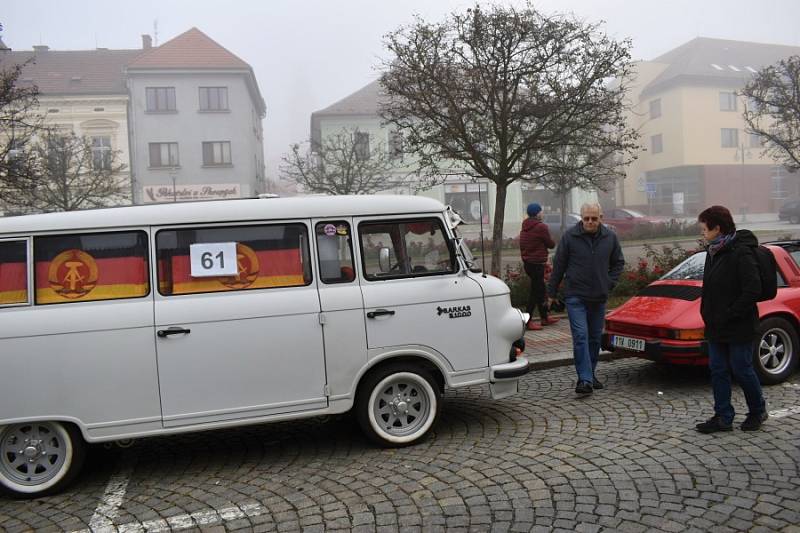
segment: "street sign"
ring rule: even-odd
[[[656,185],[655,183],[647,183],[646,186],[646,192],[649,194],[647,195],[654,194],[657,192]]]

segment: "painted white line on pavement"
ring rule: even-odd
[[[100,503],[97,507],[90,521],[88,531],[96,533],[107,533],[116,532],[116,528],[113,524],[114,520],[118,515],[126,492],[130,477],[134,469],[137,458],[135,454],[127,458],[118,472],[112,476],[108,483]]]
[[[800,406],[794,406],[790,407],[771,411],[769,413],[770,418],[781,418],[792,415],[796,414],[800,414]]]
[[[117,525],[108,525],[109,529],[95,529],[90,525],[89,529],[72,532],[73,533],[92,533],[110,531],[121,533],[163,533],[189,529],[198,527],[218,525],[225,522],[267,514],[267,509],[259,504],[255,503],[229,507],[217,510],[212,509],[160,519],[155,519],[142,522],[135,522]]]

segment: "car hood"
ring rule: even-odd
[[[607,320],[639,325],[675,329],[694,329],[703,327],[703,323],[700,313],[700,290],[703,284],[699,281],[658,281],[649,285],[638,294],[607,315]]]

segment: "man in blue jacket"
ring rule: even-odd
[[[548,286],[549,299],[555,298],[560,282],[564,280],[564,297],[573,339],[573,355],[578,378],[576,394],[591,394],[594,389],[602,389],[603,385],[597,378],[595,372],[598,360],[605,315],[605,307],[609,293],[617,283],[624,266],[624,257],[616,234],[602,224],[602,210],[598,204],[584,204],[580,209],[581,221],[563,234],[558,245]]]

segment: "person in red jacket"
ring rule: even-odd
[[[542,326],[555,324],[560,319],[548,316],[548,309],[546,303],[546,293],[544,279],[545,268],[548,258],[548,249],[555,248],[555,243],[551,237],[547,225],[542,222],[541,207],[538,203],[532,203],[527,206],[528,218],[523,223],[519,238],[521,256],[526,274],[531,278],[531,289],[526,312],[531,316],[526,327],[531,330],[541,330]],[[538,307],[542,325],[536,324],[533,320],[533,312],[535,307]]]

